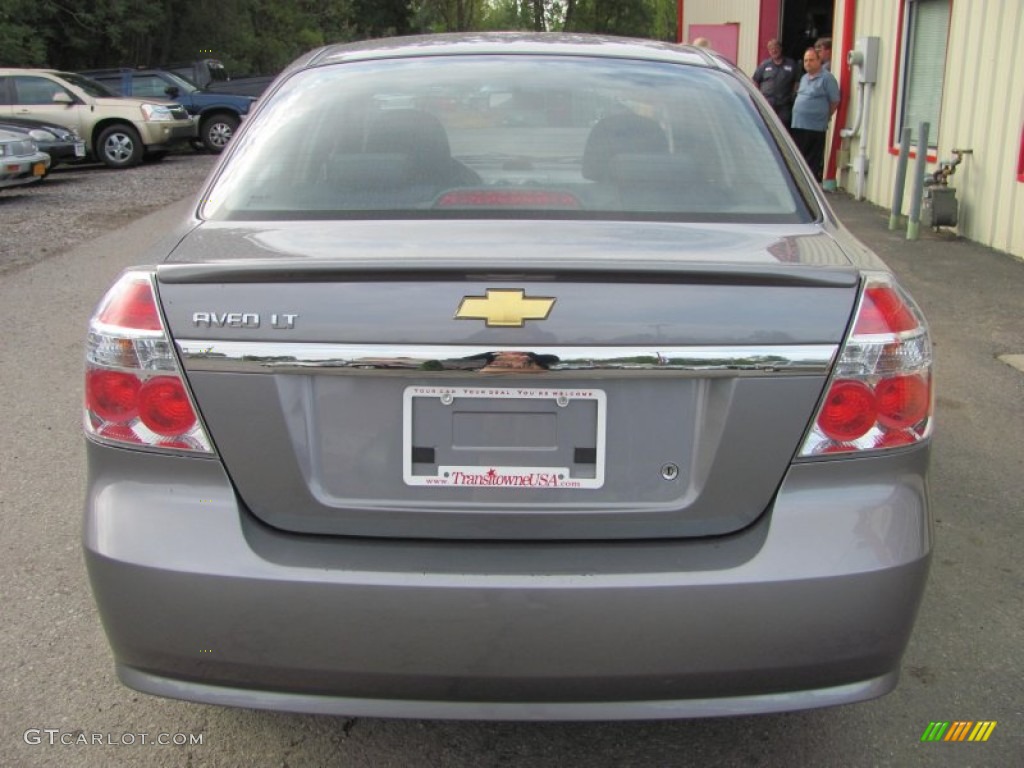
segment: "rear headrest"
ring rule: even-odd
[[[337,154],[327,162],[333,187],[356,191],[366,189],[393,189],[405,186],[410,173],[410,161],[407,155],[399,153],[363,153],[359,154]]]
[[[613,157],[619,154],[668,154],[669,148],[667,136],[657,121],[629,112],[624,112],[611,115],[598,121],[591,130],[584,149],[582,167],[582,177],[596,181],[608,181],[610,164]]]
[[[439,119],[431,113],[417,109],[383,110],[369,126],[365,149],[366,153],[403,154],[409,157],[412,171],[423,178],[445,174],[450,167],[451,155],[448,136]]]
[[[691,157],[684,155],[619,153],[608,162],[608,172],[607,181],[620,185],[639,185],[663,187],[691,185],[695,183],[695,167]]]

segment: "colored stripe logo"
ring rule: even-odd
[[[921,736],[921,742],[936,742],[940,741],[955,742],[969,741],[974,742],[982,742],[988,740],[997,724],[997,721],[932,721]]]

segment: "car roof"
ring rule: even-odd
[[[55,77],[61,79],[66,79],[67,75],[76,73],[65,70],[61,70],[49,68],[0,68],[0,76],[33,75],[43,75]]]
[[[731,70],[731,65],[703,48],[650,40],[581,34],[501,32],[487,33],[456,33],[387,38],[326,46],[296,61],[296,67],[312,67],[348,61],[424,56],[442,56],[486,54],[588,56],[637,59],[697,65]]]
[[[0,68],[0,74],[6,75],[9,74],[22,74],[26,73],[33,74],[39,74],[60,75],[61,71],[49,68],[16,68],[6,67],[4,68]]]

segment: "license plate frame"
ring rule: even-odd
[[[483,490],[591,490],[603,487],[605,479],[607,407],[606,392],[593,388],[494,386],[466,387],[413,385],[403,390],[403,481],[407,486]],[[548,402],[543,405],[556,413],[574,406],[587,408],[593,402],[593,456],[588,458],[586,475],[577,472],[566,462],[550,465],[534,463],[523,465],[505,463],[457,464],[438,463],[435,472],[414,471],[413,453],[417,437],[414,433],[414,411],[428,399],[434,399],[446,406],[455,406],[459,401],[549,401],[555,404],[554,410]]]

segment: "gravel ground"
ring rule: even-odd
[[[195,194],[215,161],[215,156],[187,150],[166,157],[162,162],[142,165],[128,170],[111,170],[101,165],[60,166],[41,182],[25,186],[0,190],[0,274],[38,262],[123,225],[154,210]]]

